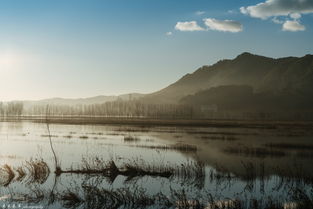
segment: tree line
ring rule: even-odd
[[[85,117],[132,117],[155,118],[192,118],[193,113],[193,109],[190,105],[176,104],[150,104],[137,101],[116,101],[108,102],[100,104],[80,105],[59,105],[49,104],[49,116],[72,117],[70,116]],[[47,104],[40,104],[36,105],[33,105],[23,111],[23,115],[38,116],[45,116],[47,113]]]
[[[0,116],[4,117],[7,116],[21,116],[23,114],[24,106],[22,102],[11,102],[3,103],[5,102],[0,102]]]

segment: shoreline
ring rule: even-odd
[[[0,122],[28,121],[40,123],[60,124],[95,125],[126,125],[149,126],[184,126],[205,127],[246,128],[258,128],[275,129],[281,127],[290,127],[313,128],[313,121],[302,121],[280,120],[252,120],[222,119],[166,119],[144,118],[118,117],[54,117],[49,117],[47,120],[45,117],[35,116],[23,116],[19,117],[0,117]]]

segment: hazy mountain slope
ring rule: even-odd
[[[263,111],[267,112],[288,111],[313,111],[313,97],[306,97],[301,94],[299,94],[292,92],[280,91],[282,92],[253,92],[253,88],[249,86],[235,85],[229,85],[227,86],[223,86],[213,87],[207,90],[197,92],[196,94],[187,96],[182,98],[181,101],[182,104],[187,104],[192,105],[196,107],[216,105],[220,111],[237,111],[248,112]]]
[[[141,98],[145,94],[134,93],[130,93],[132,94],[125,94],[117,96],[98,96],[86,98],[78,98],[74,99],[62,98],[54,98],[46,99],[35,101],[24,101],[25,106],[38,104],[41,105],[49,104],[52,105],[80,105],[99,104],[120,99],[124,100],[135,99]]]
[[[180,99],[188,95],[194,94],[199,91],[222,85],[247,85],[253,87],[254,91],[258,92],[271,91],[275,92],[286,91],[300,92],[308,94],[312,94],[313,84],[313,55],[307,55],[301,58],[291,57],[276,59],[255,55],[248,53],[244,53],[231,60],[222,60],[211,66],[204,66],[195,71],[194,73],[186,75],[173,84],[157,92],[148,95],[144,97],[145,101],[165,103],[176,103],[180,101]]]

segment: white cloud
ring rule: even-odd
[[[170,36],[174,33],[170,32],[166,32],[167,37],[168,36]]]
[[[296,20],[287,20],[283,25],[283,31],[289,31],[293,32],[300,31],[304,31],[306,29],[305,26],[300,24],[301,23]]]
[[[275,16],[272,20],[274,23],[278,24],[282,24],[285,22],[281,20],[276,17]]]
[[[195,14],[200,16],[206,13],[203,11],[197,11]]]
[[[292,19],[300,19],[301,18],[301,14],[297,13],[291,13],[290,16]]]
[[[298,18],[293,18],[298,17],[302,14],[313,13],[313,1],[311,0],[266,0],[265,2],[254,5],[253,6],[243,7],[240,8],[240,11],[244,14],[251,15],[249,16],[264,19],[275,16],[286,16],[290,15],[295,16],[293,17],[291,18],[298,19]],[[299,15],[294,15],[297,14]]]
[[[204,31],[205,29],[199,26],[196,21],[191,21],[187,22],[177,22],[177,23],[175,27],[176,30],[183,31]]]
[[[249,15],[256,18],[266,19],[273,16],[272,21],[277,24],[282,24],[282,31],[303,31],[307,28],[303,25],[299,21],[303,14],[313,13],[313,0],[266,0],[265,2],[254,5],[253,6],[243,7],[240,8],[241,13]],[[277,18],[281,16],[286,16],[285,21]]]
[[[233,33],[242,31],[243,29],[243,27],[241,23],[236,21],[230,20],[219,20],[212,18],[207,18],[203,20],[205,24],[208,28],[208,29],[213,30],[227,32],[233,32]]]

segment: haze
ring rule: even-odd
[[[291,7],[295,10],[283,13],[277,8],[270,14],[265,14],[258,8],[250,7],[266,1],[239,1],[213,0],[149,1],[142,0],[134,1],[100,1],[95,0],[89,1],[41,1],[37,0],[21,1],[1,1],[0,16],[1,31],[0,36],[0,100],[15,100],[38,99],[54,97],[74,98],[101,95],[115,95],[133,92],[146,93],[158,90],[174,82],[184,75],[203,65],[212,64],[221,59],[228,58],[233,58],[244,51],[273,57],[294,56],[301,56],[312,53],[313,21],[312,8],[309,0],[305,10],[297,7]],[[276,5],[284,7],[283,3]]]

